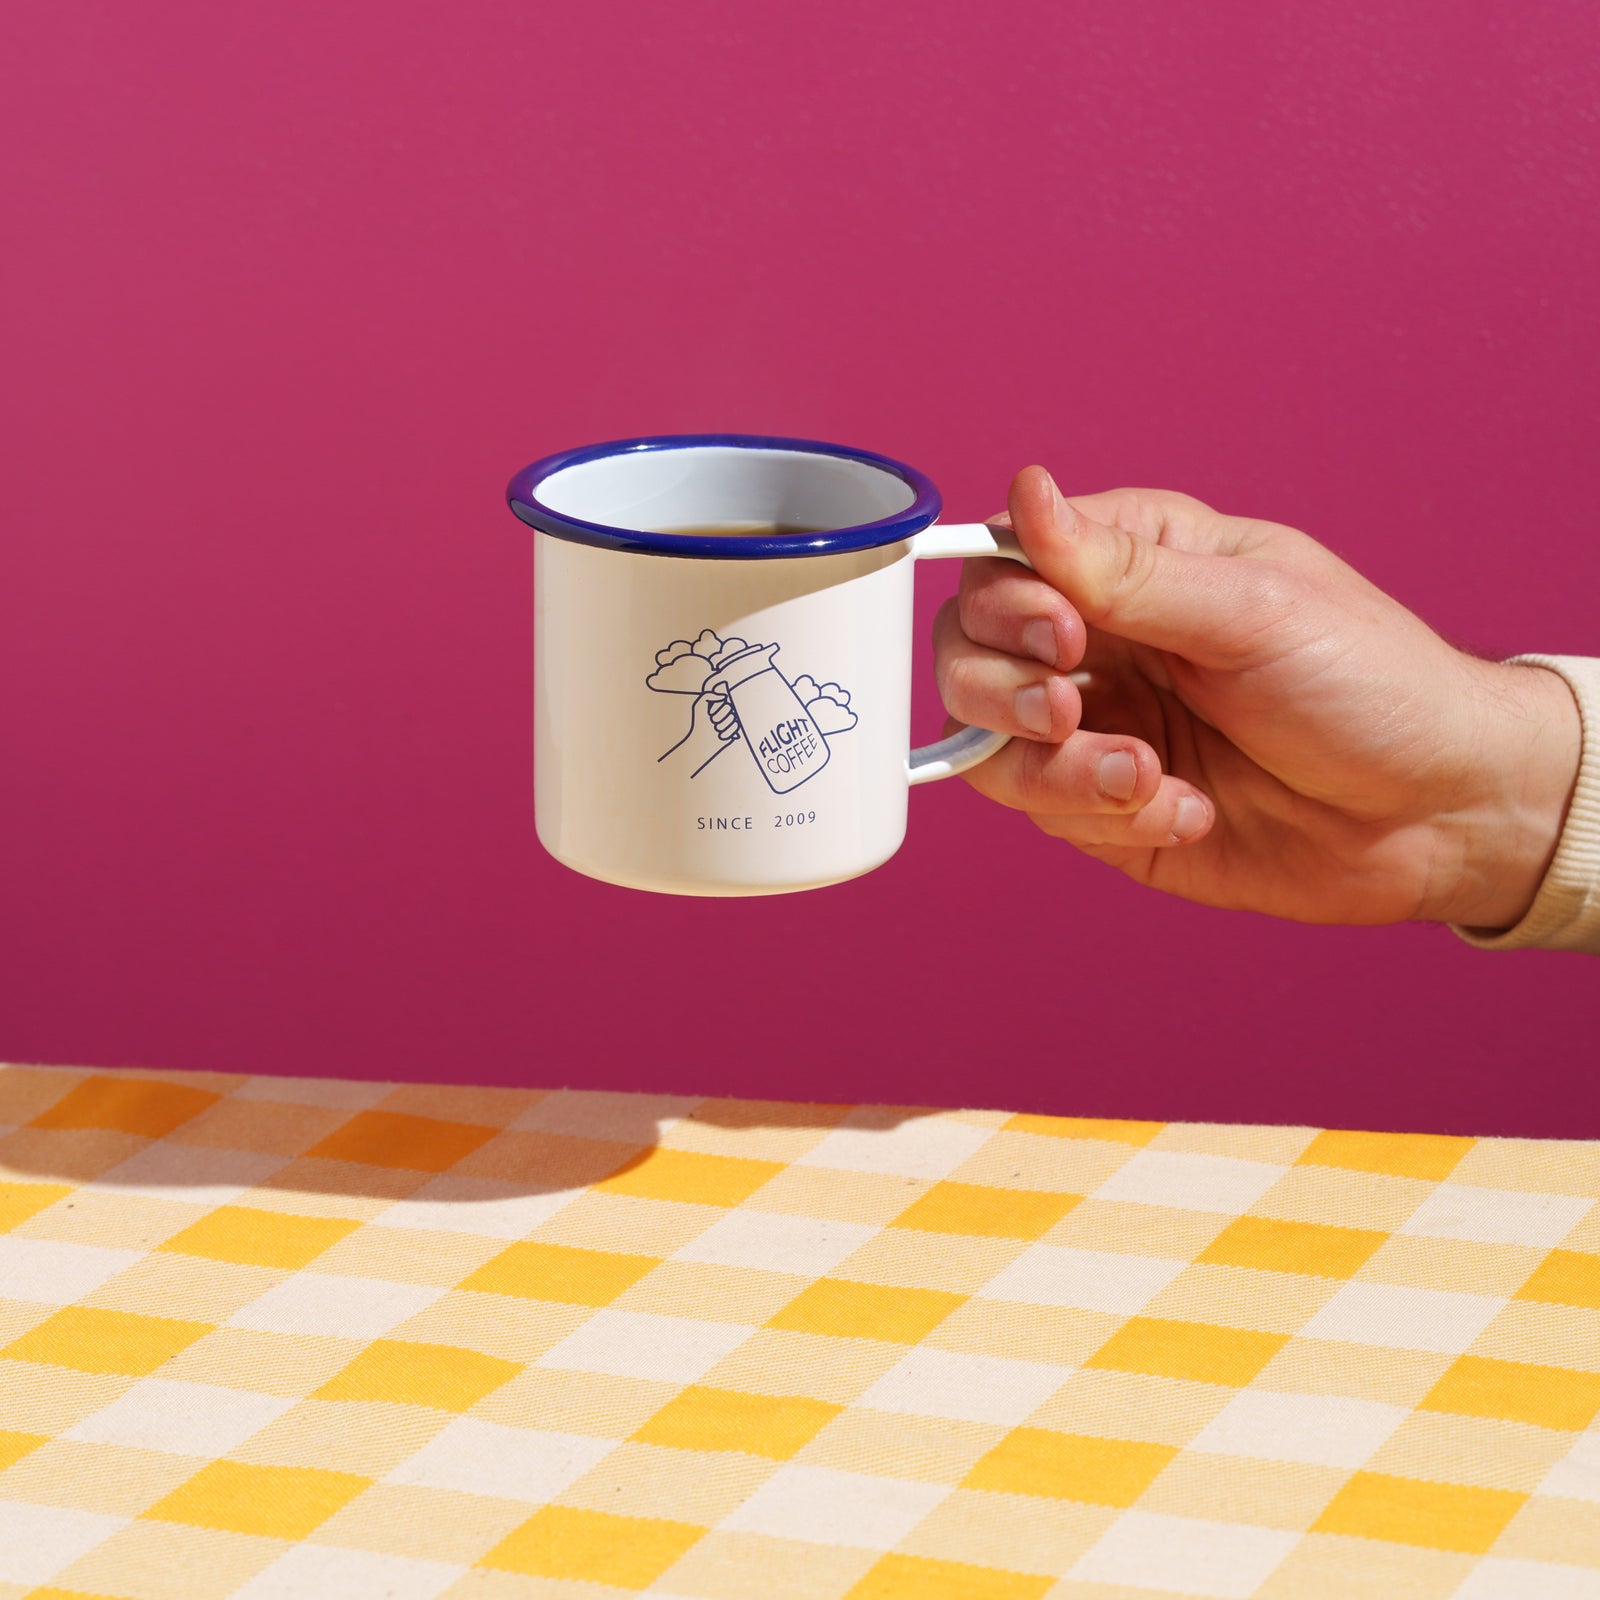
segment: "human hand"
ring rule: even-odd
[[[696,710],[703,704],[717,738],[723,743],[729,743],[739,738],[740,724],[730,696],[725,692],[704,695],[696,703]]]
[[[730,698],[725,691],[699,693],[692,699],[690,728],[683,738],[658,757],[658,762],[672,761],[674,770],[683,769],[691,779],[739,738],[740,730],[739,720]]]
[[[1225,516],[1182,494],[1130,489],[1064,500],[1044,469],[1030,466],[1014,479],[1005,516],[1035,571],[996,558],[965,562],[959,598],[946,603],[934,624],[940,691],[953,717],[1015,736],[1008,747],[964,776],[978,790],[1141,883],[1200,902],[1313,922],[1377,923],[1421,918],[1496,929],[1520,920],[1548,867],[1571,793],[1581,745],[1578,708],[1562,679],[1542,669],[1489,663],[1459,651],[1307,535],[1280,524]],[[1066,674],[1079,666],[1088,674],[1081,691]]]

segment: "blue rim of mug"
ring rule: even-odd
[[[942,511],[942,498],[932,481],[912,467],[876,452],[819,441],[756,435],[720,433],[652,436],[592,444],[549,455],[520,470],[506,489],[510,509],[524,523],[553,536],[617,551],[695,558],[754,559],[825,555],[874,548],[907,539],[931,525]],[[540,501],[537,490],[545,480],[568,468],[588,462],[649,451],[672,451],[710,447],[770,450],[841,458],[886,471],[904,482],[913,491],[914,501],[904,510],[874,521],[806,535],[758,536],[694,536],[621,528],[587,521],[556,512]]]

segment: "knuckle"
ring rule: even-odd
[[[1158,559],[1157,549],[1153,541],[1121,529],[1113,529],[1107,538],[1098,563],[1098,570],[1086,596],[1085,616],[1093,623],[1103,623],[1136,599],[1149,580]]]
[[[1031,814],[1047,814],[1060,811],[1055,799],[1052,766],[1052,758],[1057,747],[1028,740],[1015,742],[1020,747],[1013,778],[1015,792],[1020,808]]]
[[[1255,606],[1279,619],[1292,613],[1309,598],[1309,586],[1301,575],[1276,563],[1256,562],[1250,579],[1251,599]]]
[[[981,581],[963,584],[956,599],[960,625],[969,637],[999,649],[1016,630],[1016,578],[1014,572],[1001,571],[987,574]],[[1010,563],[996,562],[992,565],[1010,567]]]
[[[1245,664],[1281,650],[1289,636],[1285,629],[1305,622],[1315,597],[1310,583],[1300,574],[1275,563],[1242,560],[1229,564],[1241,570],[1234,610],[1237,620],[1229,638],[1216,641],[1233,664]]]
[[[942,701],[948,709],[958,715],[962,706],[968,704],[972,678],[972,662],[969,658],[955,651],[941,652],[936,662],[936,682]]]
[[[965,559],[962,563],[959,583],[953,602],[964,620],[977,609],[981,609],[997,581],[1003,574],[997,570],[1009,564],[994,558],[978,557]]]
[[[1081,693],[1071,681],[1063,676],[1055,676],[1049,682],[1053,730],[1051,737],[1054,743],[1062,745],[1080,729],[1083,712]]]
[[[1163,520],[1214,515],[1214,508],[1199,498],[1180,491],[1162,490],[1146,492],[1161,514]]]
[[[1156,561],[1156,547],[1154,542],[1123,531],[1121,538],[1121,548],[1111,566],[1108,583],[1113,603],[1137,596],[1148,581]]]

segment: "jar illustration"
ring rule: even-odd
[[[791,683],[773,663],[778,644],[752,645],[721,661],[704,685],[706,694],[726,694],[733,706],[744,741],[769,787],[779,794],[793,789],[817,774],[829,761],[828,743]]]

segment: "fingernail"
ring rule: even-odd
[[[1070,519],[1072,512],[1053,476],[1047,473],[1053,493],[1053,504],[1055,520],[1059,523]]]
[[[1044,684],[1035,683],[1018,690],[1014,698],[1015,715],[1020,724],[1038,735],[1048,735],[1051,730],[1051,715],[1048,691]]]
[[[1206,805],[1194,795],[1186,795],[1179,802],[1174,816],[1173,831],[1177,840],[1184,841],[1196,836],[1204,827],[1206,820]]]
[[[1023,645],[1029,655],[1049,666],[1056,666],[1058,658],[1054,626],[1049,620],[1040,618],[1027,623],[1022,630]]]
[[[1125,802],[1131,798],[1136,788],[1138,775],[1136,761],[1132,754],[1123,749],[1108,754],[1099,761],[1096,776],[1099,789],[1105,797],[1118,802]]]

